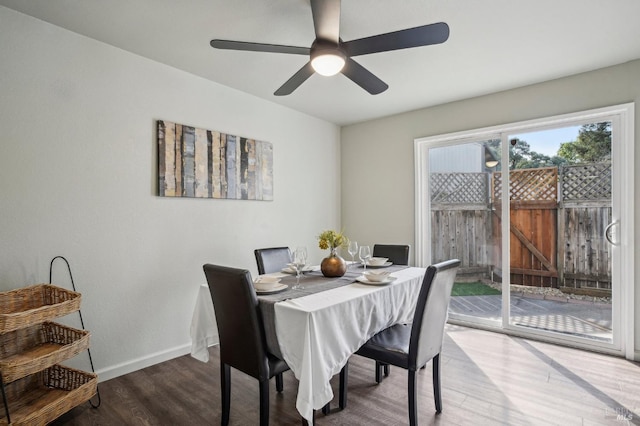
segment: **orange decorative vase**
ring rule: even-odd
[[[336,248],[331,248],[330,255],[322,260],[321,265],[321,271],[325,277],[340,277],[344,275],[347,270],[347,266],[346,261],[337,254]]]

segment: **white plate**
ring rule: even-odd
[[[254,284],[258,283],[269,284],[275,284],[280,282],[281,278],[276,276],[264,275],[254,278]]]
[[[294,269],[287,267],[281,270],[282,273],[291,274],[295,274],[296,272]],[[313,266],[305,266],[301,272],[301,273],[310,272],[314,271]]]
[[[372,265],[367,263],[367,267],[370,268],[382,268],[387,267],[393,265],[393,263],[389,261],[383,264],[379,265]]]
[[[385,279],[385,280],[377,282],[368,280],[364,275],[362,275],[355,279],[361,283],[369,285],[385,285],[390,283],[396,280],[398,278],[396,277],[390,276]]]
[[[285,284],[281,284],[279,285],[274,287],[268,290],[261,290],[255,289],[257,295],[264,295],[277,293],[286,290],[289,286]]]

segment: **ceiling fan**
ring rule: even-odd
[[[371,94],[380,94],[389,86],[372,73],[351,58],[361,55],[443,43],[449,38],[449,26],[443,22],[426,25],[344,42],[340,37],[340,18],[341,0],[310,0],[316,37],[310,48],[292,46],[214,39],[210,43],[213,48],[221,49],[309,55],[311,59],[273,94],[277,96],[289,95],[311,76],[315,72],[322,75],[331,76],[340,72]]]

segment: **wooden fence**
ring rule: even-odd
[[[510,282],[514,284],[545,287],[558,287],[557,224],[558,169],[554,167],[514,170],[510,172]],[[492,200],[497,221],[494,220],[494,238],[501,238],[501,216],[502,172],[492,173]]]
[[[611,163],[607,162],[587,165],[515,170],[510,172],[510,266],[512,283],[533,286],[550,286],[578,292],[583,290],[609,292],[611,287],[611,264],[610,247],[603,237],[605,228],[611,219]],[[501,270],[501,211],[502,175],[497,173],[433,173],[430,180],[431,200],[432,245],[433,261],[439,261],[454,257],[460,258],[462,262],[461,273],[475,273],[487,276]]]
[[[462,261],[460,273],[471,273],[488,274],[493,263],[494,254],[491,246],[493,243],[491,217],[491,209],[488,201],[489,189],[489,177],[487,173],[433,173],[430,177],[431,205],[431,224],[432,232],[431,247],[433,260],[437,262],[452,258],[458,258]]]
[[[560,195],[558,206],[558,232],[560,236],[558,247],[558,256],[562,261],[560,273],[562,280],[560,284],[562,289],[577,291],[584,289],[602,291],[606,294],[611,292],[611,247],[604,237],[604,230],[611,221],[611,196],[612,192],[611,173],[611,161],[584,165],[562,167],[559,181]]]

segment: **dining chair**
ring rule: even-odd
[[[433,387],[436,413],[442,412],[440,357],[452,288],[456,274],[461,262],[457,259],[452,259],[428,267],[419,294],[412,324],[396,324],[376,334],[359,349],[356,354],[408,370],[408,400],[409,422],[411,426],[417,425],[417,403],[416,399],[417,371],[426,365],[428,361],[432,359],[433,377]]]
[[[252,284],[251,274],[248,270],[238,269],[210,264],[205,264],[203,267],[210,291],[214,307],[219,336],[222,407],[222,416],[221,425],[229,424],[231,387],[230,366],[259,380],[260,408],[260,426],[269,425],[269,380],[275,376],[277,392],[281,392],[283,388],[283,372],[289,369],[288,365],[282,360],[269,353],[266,349],[265,334],[256,294]]]
[[[405,245],[375,244],[373,248],[373,257],[387,257],[394,265],[408,265],[409,261],[410,245]],[[384,376],[389,376],[389,365],[376,362],[376,380],[379,384],[382,379],[381,370],[384,370]]]
[[[260,275],[269,273],[278,272],[287,266],[287,264],[291,262],[291,252],[289,247],[274,247],[272,248],[263,248],[254,250],[257,264],[258,272]]]
[[[410,245],[398,245],[378,244],[374,244],[372,257],[387,257],[393,264],[400,265],[408,265],[409,259]]]

